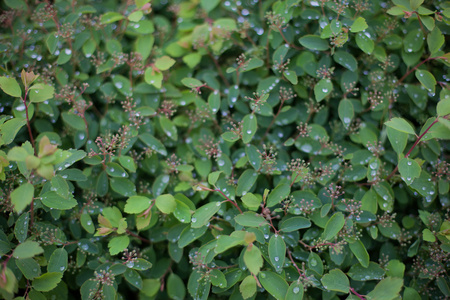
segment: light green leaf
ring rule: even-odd
[[[13,191],[10,195],[11,202],[14,206],[14,211],[18,213],[22,212],[32,201],[34,196],[34,187],[31,183],[27,182],[27,183],[21,185]]]
[[[108,244],[109,251],[111,255],[116,255],[121,252],[128,247],[130,241],[128,236],[124,235],[120,236],[118,236],[111,239]]]
[[[245,206],[246,206],[251,210],[255,211],[259,208],[262,201],[262,197],[258,197],[252,193],[246,193],[245,195],[241,197],[241,199]]]
[[[368,28],[368,26],[365,19],[362,17],[358,17],[353,23],[350,29],[351,32],[358,32],[363,31]]]
[[[6,77],[2,76],[0,76],[0,89],[1,89],[7,94],[14,97],[21,97],[22,91],[19,85],[15,79],[13,78]]]
[[[144,77],[146,83],[152,85],[158,89],[160,89],[162,86],[163,75],[161,72],[153,70],[153,68],[149,67],[145,70]]]
[[[150,207],[151,201],[149,198],[142,196],[132,196],[127,199],[124,209],[125,212],[129,214],[139,214],[141,213]]]
[[[170,299],[184,299],[186,294],[186,289],[185,285],[183,281],[177,274],[173,273],[172,273],[168,276],[167,281],[167,293]]]
[[[337,212],[330,218],[326,224],[324,231],[322,237],[323,235],[324,240],[330,240],[336,237],[339,232],[343,227],[345,223],[345,219],[343,214],[341,212]]]
[[[100,22],[103,24],[108,24],[121,20],[125,18],[122,14],[115,12],[107,12],[100,17]]]
[[[0,143],[2,142],[6,145],[10,144],[14,139],[16,136],[18,132],[26,123],[26,119],[24,118],[13,118],[0,125],[0,130],[1,136]]]
[[[29,89],[29,93],[28,93],[30,101],[34,103],[39,103],[53,98],[55,90],[54,87],[49,85],[38,83],[39,84],[35,84]]]
[[[244,259],[244,262],[248,269],[253,275],[257,275],[263,265],[263,260],[261,252],[258,247],[252,244],[250,244],[245,251],[243,259]]]
[[[40,266],[36,260],[32,258],[25,258],[23,259],[19,259],[15,261],[15,262],[17,266],[26,278],[30,280],[35,278],[39,276],[41,272],[41,270]]]
[[[159,210],[165,214],[169,214],[173,212],[176,208],[177,205],[175,199],[172,195],[168,194],[162,194],[164,195],[159,195],[156,199],[156,203],[155,201],[156,206]]]
[[[321,280],[322,283],[325,289],[338,292],[349,293],[349,281],[348,277],[340,270],[338,269],[334,269],[329,272],[329,273],[324,275]]]
[[[420,165],[414,160],[409,158],[404,158],[399,161],[398,167],[402,180],[409,185],[415,180],[413,179],[420,177],[421,169]]]
[[[360,32],[356,35],[355,40],[359,48],[364,52],[370,55],[374,51],[375,45],[374,41],[364,32]]]
[[[417,10],[419,7],[420,6],[423,4],[424,0],[410,0],[410,6],[412,10]]]
[[[250,298],[256,293],[257,287],[255,278],[251,275],[248,275],[248,276],[244,278],[239,287],[240,292],[242,296],[242,298],[246,299]]]
[[[372,300],[393,300],[398,298],[403,285],[403,279],[395,277],[387,277],[378,283],[375,287],[371,292],[366,296]]]
[[[436,241],[436,236],[427,228],[425,229],[424,229],[422,233],[424,241],[430,242],[433,243]]]
[[[192,88],[196,88],[200,87],[204,85],[203,82],[199,81],[198,79],[192,78],[183,78],[181,81],[181,83],[187,87]]]
[[[167,151],[164,145],[157,139],[152,135],[148,133],[144,133],[139,136],[140,140],[153,150],[165,156],[167,155]]]
[[[158,69],[163,71],[166,70],[167,70],[175,64],[175,60],[168,56],[163,56],[155,60],[155,65]]]
[[[397,118],[393,118],[389,121],[385,122],[385,125],[401,132],[405,132],[406,133],[415,135],[415,132],[413,126],[408,122],[405,119],[396,117]]]

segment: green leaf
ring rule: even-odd
[[[283,73],[284,77],[291,83],[294,85],[296,85],[298,82],[298,78],[296,72],[293,70],[285,70]]]
[[[266,207],[272,207],[280,203],[289,196],[290,192],[290,185],[288,184],[281,184],[271,191],[267,198],[267,202]]]
[[[153,68],[149,67],[148,67],[145,72],[144,75],[145,82],[150,85],[152,85],[158,89],[161,89],[162,85],[163,78],[163,74],[161,72],[153,70]]]
[[[354,110],[353,105],[351,101],[347,99],[344,99],[340,101],[338,109],[339,118],[340,118],[344,126],[344,127],[348,129],[354,116]]]
[[[403,279],[395,277],[387,277],[379,282],[371,292],[366,296],[372,300],[393,300],[398,298],[403,285]]]
[[[410,6],[412,10],[417,10],[419,7],[420,6],[423,4],[424,0],[410,0]]]
[[[183,248],[191,243],[205,234],[206,231],[208,227],[204,226],[200,228],[192,228],[188,225],[182,232],[178,241],[178,244],[179,248]]]
[[[60,272],[62,273],[67,270],[68,264],[68,255],[67,251],[63,248],[59,248],[54,250],[50,258],[48,263],[47,270],[49,272]]]
[[[367,268],[369,265],[370,258],[368,253],[364,245],[361,241],[362,240],[357,240],[357,241],[350,243],[349,242],[349,247],[352,252],[361,264],[363,267]]]
[[[255,115],[253,114],[248,114],[243,118],[242,133],[242,139],[245,144],[249,143],[252,139],[256,132],[257,128],[257,120]]]
[[[264,272],[260,272],[258,277],[261,284],[267,291],[270,294],[276,299],[284,299],[286,295],[289,288],[289,287],[285,279],[275,273],[274,273],[270,271],[262,271]]]
[[[298,281],[293,281],[295,282],[292,282],[286,294],[285,300],[299,300],[303,299],[304,291],[304,287],[302,283]]]
[[[366,266],[362,266],[362,264],[360,263],[352,265],[349,271],[348,272],[348,276],[354,280],[361,281],[376,280],[380,280],[384,277],[385,273],[385,269],[381,268],[379,264],[372,262],[368,262],[370,263]]]
[[[424,229],[422,233],[424,241],[430,242],[432,243],[436,241],[436,236],[427,228],[425,229]]]
[[[17,266],[26,278],[30,280],[35,278],[39,276],[41,272],[41,270],[40,266],[36,260],[32,258],[25,258],[23,259],[19,259],[15,261],[15,262]]]
[[[142,196],[132,196],[127,199],[124,209],[125,212],[129,214],[139,214],[149,208],[151,204],[151,200],[149,198]]]
[[[325,289],[338,292],[349,293],[349,281],[348,277],[340,270],[338,269],[334,269],[329,272],[329,273],[324,275],[321,280],[322,283]]]
[[[375,45],[374,41],[368,36],[369,34],[365,32],[360,32],[356,35],[355,39],[356,43],[361,50],[366,53],[370,55],[374,51]]]
[[[20,215],[18,219],[16,220],[14,230],[14,234],[19,242],[19,243],[23,243],[26,239],[28,234],[28,228],[30,215],[28,212]]]
[[[125,18],[122,14],[115,12],[107,12],[100,17],[100,22],[103,24],[108,24],[121,20]]]
[[[396,117],[397,118],[393,118],[389,121],[385,122],[385,125],[401,132],[402,132],[415,135],[415,132],[413,126],[408,122],[405,119]]]
[[[387,127],[387,135],[392,147],[397,154],[403,153],[404,150],[407,144],[408,136],[408,134],[404,132],[399,131],[391,127]]]
[[[55,192],[53,191],[49,191],[42,195],[41,200],[42,203],[46,206],[50,208],[62,210],[66,210],[70,209],[74,207],[78,204],[76,200],[72,197],[66,199]]]
[[[403,180],[408,185],[409,185],[413,182],[415,178],[419,178],[421,173],[421,168],[419,164],[414,160],[409,158],[404,158],[402,159],[401,159],[398,165],[398,169]]]
[[[311,227],[311,223],[310,220],[304,217],[299,216],[296,216],[288,218],[282,220],[279,224],[279,230],[285,232],[290,232],[297,231],[297,230]]]
[[[129,237],[125,235],[121,235],[123,236],[118,236],[111,239],[108,244],[109,251],[111,255],[116,255],[121,252],[128,247],[128,246],[130,242]]]
[[[74,129],[82,131],[86,131],[86,125],[81,117],[70,112],[63,112],[62,111],[61,116],[64,122],[65,123],[70,127]]]
[[[306,35],[299,39],[299,43],[303,46],[311,50],[325,51],[329,49],[329,46],[327,40],[321,39],[321,37],[316,35]]]
[[[423,86],[429,91],[434,94],[435,92],[436,80],[432,73],[428,72],[430,71],[422,70],[418,70],[420,69],[416,70],[415,75],[416,77]]]
[[[236,196],[240,196],[248,192],[252,187],[256,181],[258,175],[255,171],[251,169],[248,169],[239,177],[236,190]]]
[[[248,269],[253,275],[257,275],[263,265],[263,260],[261,252],[258,247],[252,244],[250,244],[247,248],[244,253],[244,262]]]
[[[127,269],[124,274],[124,276],[125,280],[133,286],[140,290],[143,286],[143,281],[139,273],[132,269]]]
[[[284,241],[283,237],[277,234],[273,234],[269,241],[268,252],[270,261],[275,268],[276,272],[279,273],[283,270],[285,260],[286,252],[286,245]]]
[[[440,48],[444,45],[445,41],[445,37],[437,26],[432,30],[432,32],[428,34],[427,38],[427,42],[429,50],[432,55],[437,52],[438,52]]]
[[[119,93],[125,96],[130,97],[133,95],[132,90],[131,84],[128,78],[125,77],[121,75],[113,75],[112,78],[113,83],[115,88],[119,91]]]
[[[401,262],[398,260],[390,260],[386,267],[387,270],[386,273],[387,276],[402,278],[404,277],[405,268],[405,264]]]
[[[208,104],[210,107],[213,113],[215,113],[220,109],[221,101],[220,94],[218,90],[214,90],[213,93],[212,91],[208,97]]]
[[[255,146],[250,144],[245,148],[245,152],[247,156],[250,163],[255,170],[259,170],[261,166],[261,155],[258,151],[258,148]]]
[[[322,260],[319,255],[313,252],[310,252],[307,263],[308,263],[308,268],[316,272],[320,275],[323,275],[324,268]]]
[[[20,213],[32,202],[34,195],[34,187],[31,183],[27,182],[27,183],[21,185],[13,191],[10,195],[11,202],[14,206],[14,211],[18,213]]]
[[[334,53],[333,57],[334,61],[339,64],[348,69],[351,71],[356,72],[358,67],[358,64],[354,56],[347,52],[341,50]]]
[[[140,140],[153,150],[165,156],[167,155],[167,151],[164,145],[157,139],[152,135],[148,133],[144,133],[140,135],[139,136]]]
[[[202,206],[196,210],[191,219],[191,227],[194,228],[199,228],[207,224],[210,220],[212,216],[214,216],[220,208],[221,204],[221,202],[212,202]]]
[[[132,196],[136,194],[136,188],[133,182],[128,179],[124,178],[110,178],[110,185],[111,189],[117,193],[126,197],[128,197]]]
[[[63,273],[57,272],[50,272],[42,275],[34,279],[32,285],[35,290],[43,292],[47,292],[53,290],[58,284],[61,280],[63,275]]]
[[[440,117],[446,116],[446,115],[450,114],[450,97],[442,99],[438,102],[436,109],[437,113],[437,115]]]
[[[108,177],[106,171],[102,171],[98,176],[96,186],[96,193],[100,196],[102,197],[106,195],[109,189],[109,182]]]
[[[159,121],[161,127],[166,135],[171,139],[175,141],[177,141],[178,137],[177,133],[177,129],[175,125],[174,125],[172,121],[164,116],[160,116]]]
[[[177,204],[176,205],[175,199],[172,195],[168,194],[164,194],[158,196],[155,201],[156,206],[161,212],[165,214],[169,214],[173,212],[176,208]]]
[[[145,296],[152,297],[157,294],[160,288],[161,282],[160,284],[160,279],[144,279],[142,284],[142,288],[141,291]]]
[[[266,219],[262,216],[254,212],[244,212],[244,213],[237,215],[235,218],[236,223],[243,226],[254,227],[260,227],[266,224],[268,224],[267,223]]]
[[[1,89],[7,94],[13,97],[21,97],[22,91],[19,85],[15,79],[13,78],[6,77],[2,76],[0,76],[0,89]]]
[[[330,79],[321,79],[314,87],[314,92],[316,101],[319,102],[321,101],[331,93],[333,89],[333,85]]]
[[[337,212],[330,218],[326,224],[324,231],[322,237],[323,235],[324,240],[330,240],[336,237],[339,232],[343,227],[345,223],[345,219],[344,215],[340,212]]]
[[[163,56],[155,60],[155,65],[158,69],[163,71],[166,70],[167,70],[174,65],[176,61],[170,57],[168,56]]]
[[[222,173],[224,172],[221,171],[217,171],[210,173],[208,176],[208,182],[209,184],[214,186]]]
[[[83,228],[89,233],[93,234],[95,231],[95,227],[93,223],[92,219],[90,215],[86,213],[83,213],[80,217],[80,222]]]
[[[53,86],[37,83],[39,84],[35,84],[29,89],[29,93],[28,93],[30,101],[34,103],[39,103],[53,98],[55,90]]]
[[[242,298],[246,299],[250,298],[256,293],[257,287],[255,278],[251,275],[246,276],[239,286],[239,290],[242,296]]]
[[[363,31],[368,28],[368,26],[365,19],[362,17],[358,17],[353,23],[350,29],[351,32],[358,32]]]
[[[23,243],[19,244],[15,249],[13,253],[13,256],[17,259],[31,258],[36,255],[43,253],[44,250],[42,248],[39,244],[38,242],[28,240]]]
[[[196,88],[200,87],[204,85],[203,82],[199,81],[198,79],[192,78],[183,78],[181,81],[181,83],[187,87],[192,88]]]
[[[184,299],[186,294],[186,289],[185,285],[183,281],[177,274],[173,273],[172,273],[168,276],[167,281],[167,293],[170,299]]]

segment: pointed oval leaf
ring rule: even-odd
[[[48,273],[49,272],[60,272],[62,273],[66,271],[68,266],[68,255],[67,251],[63,248],[57,248],[59,249],[55,249],[50,257],[47,268]]]
[[[322,277],[321,281],[325,289],[338,292],[349,293],[349,280],[347,276],[340,270],[338,269],[333,269],[335,270],[331,270],[328,274],[326,274]]]
[[[286,245],[282,236],[281,236],[277,234],[273,234],[269,241],[268,252],[270,261],[275,268],[276,272],[279,273],[283,270],[284,262],[285,262],[286,250]]]
[[[221,202],[212,202],[202,206],[196,210],[191,219],[191,227],[194,228],[198,228],[203,226],[207,224],[211,218],[211,217],[215,215],[220,208],[221,204]]]
[[[325,240],[330,240],[336,237],[339,232],[343,227],[345,223],[345,219],[343,214],[341,212],[337,212],[330,218],[326,224],[323,234],[324,241]]]
[[[255,115],[253,114],[248,114],[243,118],[242,137],[243,142],[246,144],[250,142],[255,134],[257,129],[257,120]]]
[[[421,168],[419,164],[415,160],[408,158],[404,158],[399,161],[398,169],[400,173],[403,180],[408,185],[409,185],[413,182],[415,178],[419,178],[421,173]]]
[[[264,272],[260,272],[258,277],[261,284],[274,298],[279,299],[284,299],[286,295],[289,288],[289,287],[285,279],[275,273],[268,271],[262,271]]]

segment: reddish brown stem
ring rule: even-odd
[[[356,292],[355,289],[350,287],[349,290],[356,296],[360,299],[363,300],[365,300],[365,296],[362,295]]]
[[[243,213],[241,209],[239,207],[236,202],[227,197],[221,190],[218,189],[214,191],[218,191],[222,196],[226,198],[226,201],[232,203],[239,211],[241,215]]]
[[[137,234],[134,233],[127,229],[126,232],[128,234],[132,236],[137,238],[146,243],[151,244],[151,241],[142,237]]]

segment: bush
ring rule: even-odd
[[[217,0],[183,1],[57,1],[53,4],[6,0],[2,4],[1,78],[0,133],[1,262],[0,291],[5,299],[142,299],[391,299],[440,299],[450,297],[448,274],[450,259],[449,173],[450,125],[449,54],[443,51],[450,28],[450,3],[397,0],[392,4],[376,1],[221,1]]]

